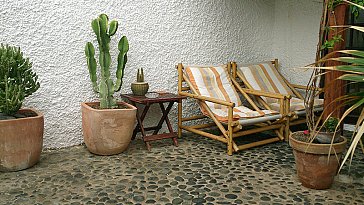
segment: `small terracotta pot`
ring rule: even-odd
[[[5,120],[0,120],[0,171],[16,171],[25,169],[33,166],[39,161],[42,149],[43,143],[44,121],[43,114],[33,109],[22,109],[17,113],[31,112],[36,113],[38,116],[15,119]]]
[[[344,151],[346,147],[347,139],[341,136],[341,141],[338,143],[333,143],[331,149],[330,156],[329,153],[331,144],[319,144],[304,142],[297,140],[295,135],[299,135],[303,136],[305,134],[302,132],[295,132],[290,135],[289,140],[289,145],[293,148],[293,152],[295,157],[297,173],[299,180],[303,186],[314,189],[326,189],[330,188],[334,180],[334,176],[337,174],[339,163],[338,159],[341,160],[341,155]],[[337,155],[336,157],[335,152]]]
[[[131,105],[124,102],[118,102],[119,105],[124,105],[129,108],[123,109],[95,109],[90,106],[98,106],[100,102],[90,102],[81,104],[82,114],[82,125],[83,131],[84,141],[89,151],[95,154],[100,155],[111,155],[118,154],[126,150],[131,140],[133,130],[135,126],[136,120],[136,112],[137,108]]]

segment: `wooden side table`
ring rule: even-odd
[[[121,94],[121,97],[128,99],[132,105],[136,106],[136,104],[141,104],[145,105],[145,106],[141,114],[138,108],[137,113],[137,125],[134,130],[132,139],[134,139],[137,133],[141,132],[144,141],[149,151],[151,150],[151,146],[149,142],[152,141],[169,138],[172,138],[175,146],[178,146],[177,136],[176,132],[174,132],[168,117],[168,113],[169,113],[172,107],[175,102],[181,103],[186,97],[177,95],[170,93],[165,93],[161,94],[154,92],[150,92],[143,96],[138,96],[131,94]],[[161,118],[156,126],[148,127],[143,127],[143,122],[150,107],[153,103],[158,103],[160,107],[162,114]],[[168,127],[169,133],[158,134],[159,130],[161,129],[164,121]],[[151,131],[149,130],[155,131],[150,135],[146,135],[146,131]],[[167,108],[165,108],[164,103],[168,102]]]

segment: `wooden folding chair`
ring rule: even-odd
[[[286,96],[287,102],[285,102],[286,106],[289,107],[289,115],[288,126],[286,126],[286,140],[288,140],[289,131],[289,126],[305,123],[306,124],[304,98],[299,91],[299,89],[306,91],[306,86],[298,85],[289,83],[278,71],[278,59],[260,63],[243,65],[239,65],[232,61],[232,78],[234,81],[238,80],[242,81],[242,85],[246,88],[245,91],[250,94],[253,93],[266,92],[282,96]],[[276,99],[262,96],[254,98],[261,109],[262,108],[275,110],[279,110],[282,105]],[[323,111],[323,99],[315,99],[314,105],[316,111]]]
[[[180,137],[183,129],[227,144],[227,154],[231,156],[233,152],[265,144],[283,140],[284,138],[283,134],[286,121],[283,106],[281,112],[270,110],[263,110],[258,108],[250,97],[238,86],[238,90],[241,94],[250,104],[252,109],[244,106],[235,87],[232,83],[230,74],[231,65],[213,66],[184,66],[180,63],[177,67],[178,71],[178,89],[179,95],[186,96],[197,100],[203,115],[194,115],[186,117],[182,117],[182,105],[179,103],[178,112],[178,134]],[[277,136],[262,140],[249,143],[248,144],[238,145],[235,138],[265,131],[273,129]],[[210,133],[205,130],[205,128],[210,128],[215,126],[220,130],[221,135]],[[274,98],[277,96],[268,93],[265,97],[270,97]],[[278,96],[278,100],[283,101],[285,97]],[[204,118],[208,118],[211,120],[199,120]]]

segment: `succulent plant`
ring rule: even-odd
[[[118,28],[118,23],[115,19],[109,23],[109,17],[105,14],[101,14],[98,18],[94,19],[91,24],[93,30],[96,35],[99,47],[100,80],[97,83],[97,72],[96,74],[97,65],[95,57],[95,48],[91,42],[87,42],[85,49],[85,52],[91,81],[95,92],[99,93],[100,97],[100,109],[117,108],[117,103],[113,96],[115,92],[119,91],[122,85],[122,78],[123,80],[125,66],[127,62],[127,53],[129,49],[129,45],[126,36],[124,36],[119,40],[118,47],[119,52],[118,56],[118,60],[116,71],[116,82],[114,83],[110,76],[111,57],[110,52],[110,39],[116,32]]]
[[[144,82],[144,77],[143,68],[139,68],[141,69],[138,69],[137,74],[137,82]]]
[[[20,109],[25,98],[37,91],[40,86],[39,82],[37,82],[38,77],[36,73],[32,71],[32,64],[29,60],[29,58],[25,58],[19,47],[15,47],[7,45],[1,44],[0,47],[0,113],[3,113],[7,115],[14,115]]]

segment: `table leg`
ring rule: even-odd
[[[143,141],[144,141],[146,145],[148,150],[150,151],[151,149],[150,143],[145,141],[146,134],[144,129],[143,122],[148,111],[150,107],[150,106],[148,103],[143,110],[142,114],[140,116],[139,113],[139,109],[137,109],[137,125],[134,130],[132,139],[135,139],[137,133],[140,129],[141,135],[142,133]],[[131,103],[135,106],[136,106],[136,103],[134,102]]]
[[[163,104],[164,103],[159,103],[161,110],[163,114],[163,115],[158,125],[160,124],[160,126],[163,122],[164,121],[166,122],[168,129],[170,133],[174,133],[173,129],[171,125],[168,117],[168,113],[169,113],[174,103],[175,102],[169,102],[169,104],[166,110]],[[178,145],[177,137],[173,137],[172,139],[175,146],[179,146]]]
[[[158,123],[156,127],[156,129],[153,133],[153,135],[157,134],[162,127],[162,125],[166,118],[168,118],[168,114],[171,109],[173,105],[173,102],[170,102],[167,108],[167,110],[165,110],[165,108],[162,102],[160,103],[159,103],[161,111],[162,111],[162,116]]]

